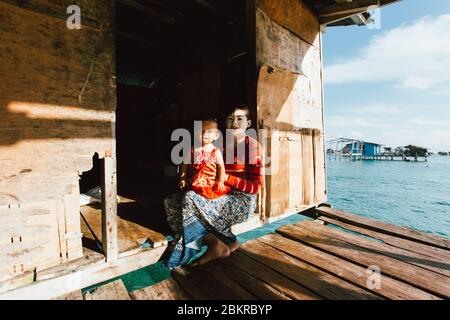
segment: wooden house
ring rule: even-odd
[[[267,169],[277,168],[267,177],[258,212],[247,224],[235,227],[240,231],[319,205],[327,200],[324,149],[322,49],[321,35],[327,25],[334,26],[366,23],[368,6],[396,2],[391,0],[226,0],[169,0],[88,0],[0,0],[0,298],[51,298],[119,275],[153,263],[160,258],[166,244],[162,218],[162,198],[173,186],[167,154],[171,129],[180,127],[207,112],[219,113],[235,101],[244,101],[253,109],[255,128],[268,130],[265,142],[267,155],[271,160]],[[101,184],[102,198],[100,207],[80,209],[80,191]],[[102,249],[100,253],[88,247],[99,243]],[[117,202],[117,193],[131,199]],[[77,27],[78,12],[81,25]]]

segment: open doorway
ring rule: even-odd
[[[177,190],[177,168],[172,162],[170,156],[172,147],[177,143],[171,141],[171,133],[178,128],[193,129],[193,121],[205,116],[223,117],[222,112],[233,103],[243,102],[255,107],[255,66],[254,43],[252,39],[254,25],[246,12],[254,13],[254,9],[249,11],[251,1],[236,0],[222,1],[179,0],[161,1],[154,0],[140,1],[118,0],[116,4],[116,52],[117,98],[116,121],[117,161],[117,181],[119,198],[118,217],[119,252],[130,249],[125,243],[134,242],[132,230],[139,229],[139,237],[147,230],[166,236],[170,231],[165,219],[163,204],[164,197]],[[95,229],[101,228],[98,212],[82,211],[86,233],[96,234]],[[97,234],[90,239],[97,241],[102,238]],[[94,166],[91,176],[98,170],[100,166]],[[121,231],[121,226],[128,229],[126,233]]]

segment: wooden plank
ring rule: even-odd
[[[84,299],[87,300],[132,300],[123,282],[119,279],[96,288],[93,291],[84,293]]]
[[[84,300],[83,295],[81,291],[82,290],[77,290],[75,291],[74,291],[65,295],[52,299],[54,300]]]
[[[298,160],[301,159],[302,149],[301,132],[290,132],[286,133],[288,145],[288,160],[289,174],[288,178],[289,184],[289,204],[287,212],[300,212],[303,204],[302,189],[303,189],[302,182],[302,161]]]
[[[286,0],[282,1],[276,0],[257,0],[257,7],[263,11],[270,19],[289,30],[310,44],[316,47],[320,47],[319,36],[319,23],[318,19],[306,5],[300,0]]]
[[[222,274],[226,274],[230,278],[241,286],[258,300],[290,300],[287,296],[277,290],[265,282],[261,281],[249,274],[228,261],[227,259],[220,261],[215,261],[209,264],[209,267],[214,273],[214,269],[218,271]]]
[[[312,74],[311,78],[307,78],[301,71],[300,74],[293,72],[281,68],[273,67],[266,63],[260,69],[257,88],[257,104],[258,118],[262,118],[263,128],[266,129],[289,131],[298,131],[303,128],[317,129],[322,131],[323,127],[321,102],[320,85],[320,64],[315,65],[308,70],[308,74]],[[312,54],[308,59],[319,59],[321,56]]]
[[[72,273],[79,272],[88,268],[92,268],[93,266],[97,266],[105,263],[105,258],[103,254],[84,248],[83,257],[78,259],[63,263],[53,267],[40,270],[36,272],[36,281],[48,280],[53,278],[58,277]]]
[[[253,300],[256,298],[246,291],[232,280],[223,274],[217,274],[208,271],[207,265],[194,268],[183,267],[174,269],[172,272],[172,276],[179,285],[192,297],[197,300],[237,300],[246,299]]]
[[[272,269],[246,255],[241,248],[232,254],[226,261],[234,266],[234,267],[239,269],[257,279],[260,283],[264,283],[292,299],[299,300],[320,300],[322,298],[295,282]]]
[[[344,300],[377,299],[381,298],[365,290],[339,278],[323,271],[311,265],[299,260],[263,243],[256,240],[252,240],[240,246],[243,253],[296,282],[318,295],[326,299]]]
[[[289,198],[287,197],[289,173],[287,164],[288,154],[288,143],[285,136],[285,132],[276,132],[272,134],[272,131],[270,131],[268,154],[270,161],[270,174],[266,176],[266,218],[279,215],[285,213],[288,208],[288,204]]]
[[[447,263],[450,261],[450,252],[445,250],[434,247],[413,241],[391,236],[386,234],[370,230],[360,227],[356,226],[323,216],[319,217],[319,219],[325,222],[345,229],[354,232],[380,240],[389,245],[407,250],[426,255],[435,259],[440,262]]]
[[[56,207],[55,202],[38,202],[19,205],[13,205],[0,207],[0,215],[2,223],[0,225],[0,233],[2,237],[0,240],[0,280],[6,280],[27,272],[33,271],[37,268],[42,269],[56,265],[61,262]]]
[[[315,162],[314,155],[313,144],[312,129],[302,129],[302,155],[301,159],[302,163],[302,180],[303,193],[302,191],[303,199],[303,204],[306,205],[314,204],[315,190],[314,167]]]
[[[327,227],[317,223],[319,220],[314,221],[310,221],[306,224],[302,224],[301,227],[310,227],[310,230],[320,232],[334,238],[368,249],[372,250],[379,253],[420,267],[450,277],[450,265],[448,261],[444,262],[440,262],[433,258],[422,254],[406,250],[388,245],[356,235],[333,228]]]
[[[269,234],[257,239],[258,240],[286,253],[342,278],[354,284],[365,288],[385,298],[397,300],[399,299],[406,300],[432,300],[440,298],[397,280],[391,278],[381,274],[380,283],[380,289],[368,287],[368,278],[370,274],[367,273],[367,269],[361,266],[339,258],[327,253],[275,234]]]
[[[191,297],[187,294],[185,290],[178,285],[173,279],[168,279],[148,287],[140,289],[134,291],[130,294],[133,300],[191,300]]]
[[[308,223],[304,226],[300,223],[296,225],[288,225],[278,229],[277,233],[316,248],[367,267],[375,265],[381,269],[381,273],[410,284],[425,291],[429,292],[440,297],[450,297],[450,281],[448,277],[387,256],[383,254],[343,241],[315,231],[310,230],[311,227]]]
[[[34,281],[34,272],[30,271],[10,279],[2,281],[0,281],[0,294],[4,292],[28,285]]]
[[[415,230],[404,227],[401,227],[353,214],[347,212],[341,211],[326,207],[318,207],[316,210],[319,215],[323,215],[340,221],[371,230],[397,237],[414,241],[447,250],[450,250],[450,239],[445,238]]]
[[[313,130],[313,141],[314,163],[314,184],[315,182],[314,191],[314,203],[318,204],[323,203],[327,200],[326,189],[326,182],[325,161],[324,138],[322,132],[324,131],[317,130]]]
[[[117,182],[116,159],[111,156],[103,158],[101,167],[102,167],[101,191],[102,199],[102,243],[103,251],[106,256],[107,261],[118,259],[118,249],[117,226]]]
[[[118,216],[117,221],[118,246],[119,256],[123,257],[129,253],[135,253],[142,249],[142,244],[147,243],[154,247],[167,246],[167,239],[163,234],[147,228],[131,221],[128,221]],[[86,225],[82,225],[83,234],[85,237],[95,242],[97,237],[101,242],[102,237],[101,218],[101,211],[95,207],[87,205],[81,207],[81,212],[83,217],[86,221],[90,228]],[[120,214],[121,203],[118,208]],[[138,206],[135,210],[142,210]],[[93,235],[89,229],[91,229],[94,233]],[[142,214],[146,214],[144,211]]]
[[[37,281],[27,286],[0,294],[0,300],[48,300],[68,293],[75,290],[85,288],[96,284],[122,275],[150,265],[157,262],[161,257],[166,247],[158,247],[144,250],[134,255],[92,266],[87,267],[83,270],[78,271],[46,280]]]

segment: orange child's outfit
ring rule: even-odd
[[[217,189],[217,174],[219,169],[217,163],[219,162],[217,156],[220,151],[215,147],[210,151],[201,148],[193,151],[193,163],[190,167],[192,172],[191,185],[191,189],[200,195],[208,199],[215,199],[227,194],[231,190],[230,186],[225,185],[226,190],[222,192]]]

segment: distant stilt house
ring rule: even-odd
[[[403,148],[404,150],[404,155],[407,157],[427,157],[428,153],[428,149],[426,148],[412,145],[408,145]]]
[[[427,161],[428,149],[426,148],[410,145],[402,147],[397,147],[394,152],[393,152],[391,147],[382,146],[382,144],[346,138],[340,138],[328,141],[327,153],[329,156],[329,160],[333,155],[335,159],[348,159],[353,161],[358,160],[388,160],[392,161],[396,160],[407,161]]]
[[[380,144],[369,142],[363,142],[365,141],[362,142],[363,158],[371,158],[382,155],[382,145]]]
[[[342,156],[345,158],[352,160],[366,160],[371,159],[382,154],[382,145],[380,144],[358,140],[346,138],[333,139],[327,143],[331,144],[327,150],[329,155],[332,154],[338,156]]]

